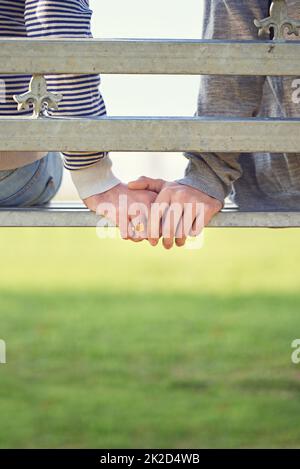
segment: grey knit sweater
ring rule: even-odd
[[[199,153],[186,155],[189,159],[185,177],[178,182],[197,188],[222,202],[234,189],[236,202],[245,208],[261,207],[296,208],[300,206],[300,147],[299,154],[261,154],[242,155],[231,153]],[[262,117],[300,117],[300,77],[283,77],[202,76],[197,111],[197,116]],[[258,39],[258,32],[253,20],[268,17],[269,0],[204,0],[205,4],[203,39],[228,39],[245,40]],[[300,19],[300,0],[287,0],[290,16]],[[288,39],[296,39],[290,35]]]

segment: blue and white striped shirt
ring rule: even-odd
[[[0,0],[0,37],[57,38],[84,38],[91,37],[91,20],[92,12],[89,7],[89,0]],[[58,111],[49,111],[50,115],[85,117],[88,116],[104,116],[106,112],[104,101],[99,90],[100,80],[99,75],[52,75],[46,77],[49,91],[63,94],[63,99],[59,104]],[[27,92],[31,76],[24,75],[0,75],[0,115],[12,116],[30,114],[32,111],[17,111],[17,104],[13,99],[13,95]],[[64,153],[66,169],[75,170],[90,167],[106,156],[100,151],[85,153],[74,153],[70,147],[70,152]]]

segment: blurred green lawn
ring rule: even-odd
[[[300,447],[300,367],[291,363],[291,341],[300,337],[300,265],[299,230],[207,230],[204,248],[198,251],[154,249],[145,244],[135,245],[115,240],[98,240],[93,229],[2,229],[0,233],[0,309],[1,313],[0,336],[7,344],[7,365],[0,365],[0,447],[4,448],[177,447],[211,448],[218,447]]]

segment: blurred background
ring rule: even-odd
[[[0,448],[193,448],[300,447],[299,413],[300,409],[300,366],[291,363],[291,342],[300,336],[300,259],[298,230],[268,230],[208,229],[203,249],[165,251],[160,247],[153,249],[145,243],[137,245],[117,240],[99,239],[94,229],[6,229],[0,228],[1,265],[0,274],[0,338],[7,343],[7,365],[0,365]],[[149,2],[133,0],[94,0],[94,29],[96,37],[200,37],[202,0],[153,0]],[[192,115],[195,109],[199,79],[195,77],[117,77],[104,76],[102,88],[110,115]],[[185,165],[182,155],[160,155],[124,154],[114,155],[116,172],[126,180],[144,173],[172,178],[180,174]],[[66,176],[61,198],[76,197]]]

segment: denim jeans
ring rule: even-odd
[[[12,170],[0,171],[0,207],[22,207],[37,206],[47,204],[57,193],[61,184],[63,171],[63,166],[61,153],[51,152],[41,159],[31,164]]]

